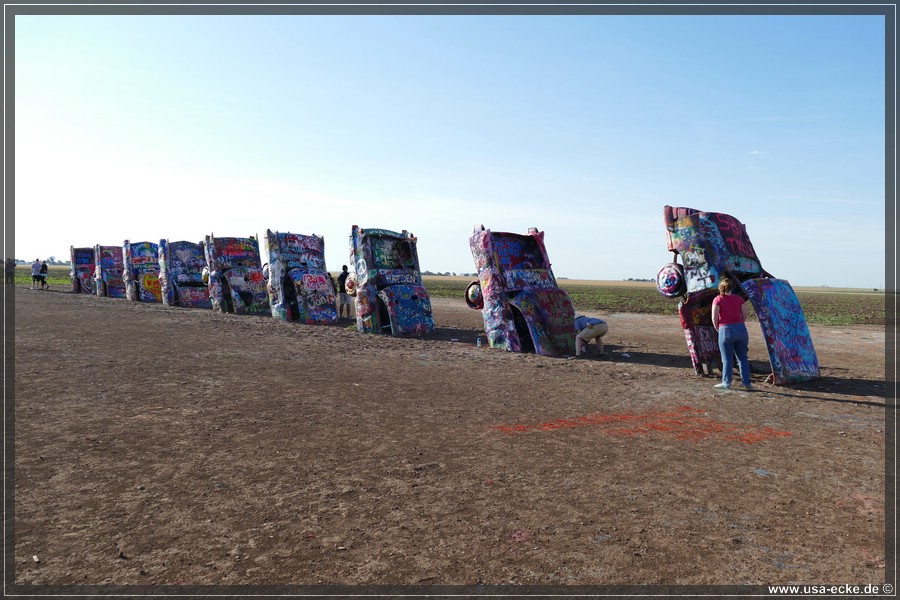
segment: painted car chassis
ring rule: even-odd
[[[273,317],[285,321],[296,321],[307,324],[328,324],[337,322],[334,287],[325,265],[324,252],[324,239],[318,236],[267,231],[266,240],[269,259],[269,275],[267,289]]]
[[[123,277],[124,267],[122,246],[108,246],[96,245],[94,249],[94,261],[95,267],[93,288],[98,296],[121,298],[126,298],[126,289]]]
[[[126,298],[131,301],[157,303],[161,302],[161,293],[159,277],[158,245],[151,242],[140,242],[132,243],[125,239],[123,246],[124,280],[126,288]]]
[[[95,294],[94,282],[93,278],[95,270],[95,249],[92,247],[83,247],[77,248],[73,246],[70,249],[70,276],[73,293],[78,293]]]
[[[417,239],[405,230],[400,233],[382,229],[363,229],[353,224],[350,239],[351,259],[355,267],[354,285],[357,328],[360,332],[387,334],[397,337],[422,336],[433,332],[434,326],[430,298],[423,285],[416,245]]]
[[[208,285],[203,279],[203,273],[207,266],[202,243],[183,241],[170,242],[162,238],[158,245],[161,295],[163,303],[170,306],[179,306],[187,308],[212,308]]]
[[[713,328],[711,314],[712,302],[718,293],[718,283],[725,278],[730,278],[735,285],[736,292],[750,301],[759,320],[766,343],[772,369],[769,381],[779,385],[818,378],[820,373],[817,357],[803,312],[795,293],[787,281],[774,278],[763,269],[742,223],[733,217],[723,213],[702,212],[691,208],[664,206],[668,250],[674,253],[674,261],[664,266],[657,275],[657,288],[664,296],[672,298],[681,297],[678,310],[694,370],[699,375],[711,375],[713,366],[720,367],[721,363],[717,331]],[[684,264],[678,264],[679,256]]]
[[[261,266],[258,242],[255,238],[218,238],[211,235],[205,237],[204,250],[209,270],[209,295],[213,309],[223,312],[239,314],[271,314],[266,287],[266,282]]]
[[[474,282],[467,291],[467,301],[470,307],[481,308],[489,346],[515,352],[531,352],[550,356],[575,354],[574,306],[568,294],[557,286],[543,241],[544,233],[531,227],[526,235],[486,230],[482,224],[476,227],[469,242],[479,279],[477,285],[480,291],[473,290]]]

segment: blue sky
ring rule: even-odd
[[[542,228],[556,276],[592,279],[652,278],[670,258],[661,213],[665,204],[731,214],[744,223],[765,270],[796,285],[884,287],[885,141],[884,20],[870,16],[18,16],[15,21],[16,199],[16,258],[68,257],[68,247],[164,239],[198,241],[211,232],[221,236],[264,235],[266,229],[324,235],[328,268],[337,271],[347,260],[351,225],[411,231],[418,236],[421,267],[431,271],[474,272],[467,239],[476,224],[501,232]]]

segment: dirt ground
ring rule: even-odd
[[[60,286],[45,292],[17,286],[15,300],[15,584],[566,584],[669,584],[876,583],[885,582],[885,485],[884,328],[811,326],[823,378],[787,388],[764,384],[769,365],[758,326],[750,325],[754,392],[714,390],[715,380],[694,375],[677,317],[596,313],[610,321],[606,355],[569,359],[514,354],[474,345],[484,323],[461,300],[433,300],[437,331],[431,339],[397,339],[357,333],[348,320],[334,326],[312,326],[73,294]]]

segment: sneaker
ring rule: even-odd
[[[721,389],[730,389],[730,385],[723,383],[719,383],[714,385],[714,388]]]
[[[752,384],[747,385],[743,386],[744,389],[748,391],[752,391],[756,389]]]

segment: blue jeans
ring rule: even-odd
[[[751,384],[748,356],[749,336],[745,323],[719,326],[718,341],[723,363],[722,376],[722,383],[728,386],[732,384],[732,374],[735,356],[737,356],[742,385],[747,386]]]

